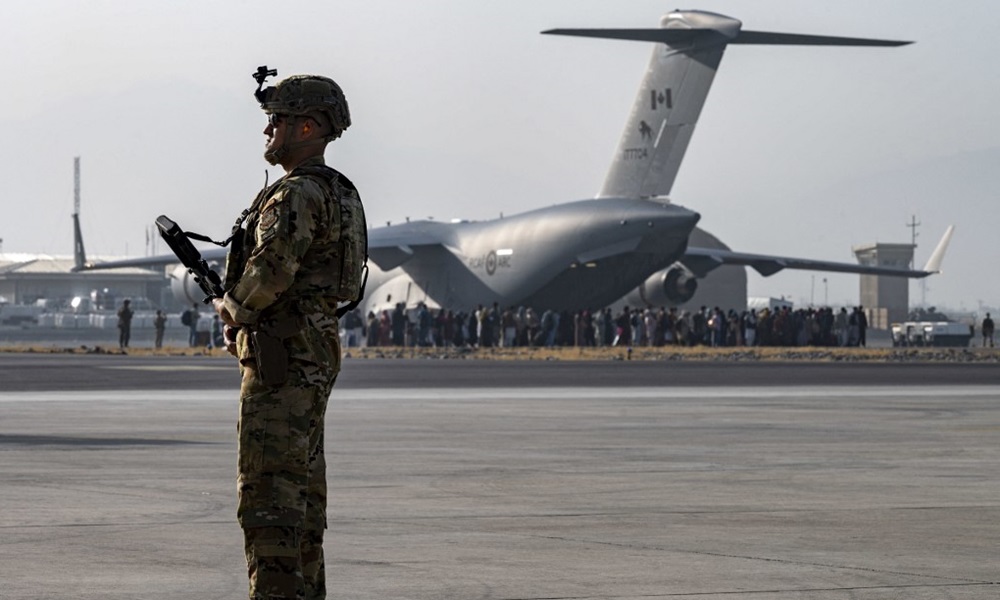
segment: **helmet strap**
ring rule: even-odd
[[[286,157],[291,150],[303,147],[317,144],[321,144],[325,145],[337,137],[326,136],[310,140],[305,140],[294,142],[289,141],[292,135],[293,128],[291,124],[286,125],[281,145],[275,150],[265,153],[265,159],[272,165],[278,165],[282,159]],[[288,115],[296,120],[301,117],[297,115]]]

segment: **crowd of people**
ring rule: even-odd
[[[497,304],[467,312],[428,308],[424,303],[411,312],[398,303],[393,311],[370,312],[364,320],[357,310],[348,313],[342,322],[346,346],[457,347],[671,346],[821,346],[832,347],[867,346],[868,319],[862,307],[791,309],[787,307],[737,311],[703,307],[694,311],[679,311],[675,308],[643,309],[624,308],[615,315],[610,308],[594,312],[543,311],[540,315],[530,307],[501,309]],[[222,325],[216,314],[206,330],[196,304],[181,314],[181,323],[189,329],[189,346],[222,347]],[[118,311],[119,344],[122,349],[128,348],[133,313],[126,299]],[[162,347],[167,315],[158,309],[154,321],[156,349]],[[982,322],[982,345],[993,347],[994,323],[988,312]]]
[[[398,303],[393,311],[370,312],[365,320],[356,311],[347,315],[342,323],[348,346],[488,347],[641,346],[865,346],[868,326],[866,314],[862,307],[843,308],[771,309],[735,311],[704,307],[691,311],[672,308],[623,309],[615,314],[610,308],[593,312],[586,310],[575,312],[546,310],[539,313],[530,307],[504,308],[495,303],[468,311],[430,308],[421,303],[413,312]]]

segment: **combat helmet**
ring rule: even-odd
[[[345,96],[339,85],[332,79],[316,75],[293,75],[281,81],[275,86],[263,88],[263,84],[266,77],[277,74],[275,70],[268,70],[266,66],[261,66],[253,76],[258,83],[258,88],[255,95],[262,109],[269,114],[275,113],[302,116],[311,116],[318,113],[324,116],[332,131],[327,141],[338,138],[351,124],[350,114]]]

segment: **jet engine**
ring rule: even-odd
[[[679,264],[675,264],[666,269],[655,273],[639,286],[639,295],[646,306],[675,306],[686,303],[694,296],[698,286],[697,278],[690,271]]]
[[[697,278],[689,271],[685,268],[681,266],[673,266],[667,270],[663,278],[663,283],[662,287],[663,291],[670,303],[681,304],[688,302],[694,295],[698,286]]]

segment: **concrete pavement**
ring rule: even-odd
[[[454,365],[429,365],[417,387],[345,386],[336,392],[328,416],[331,505],[327,547],[330,599],[626,599],[691,597],[711,599],[992,599],[1000,596],[1000,385],[843,386],[835,385],[733,385],[723,373],[714,387],[630,386],[615,363],[589,365],[593,377],[620,379],[620,386],[546,385],[497,387],[517,366],[477,385],[433,385],[454,373]],[[71,599],[244,598],[245,581],[240,532],[235,522],[235,394],[230,383],[187,390],[116,388],[113,382],[88,391],[59,390],[59,369],[40,369],[53,383],[0,396],[0,600]]]

